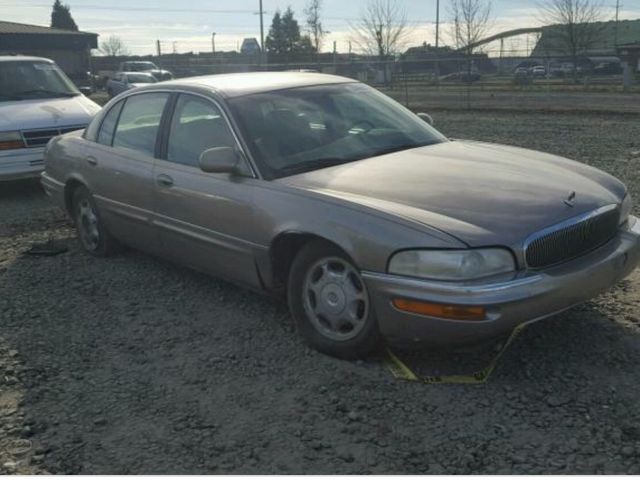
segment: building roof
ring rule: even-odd
[[[26,34],[69,35],[97,35],[97,34],[88,32],[67,30],[47,27],[43,26],[18,23],[4,21],[0,21],[0,34]]]
[[[615,54],[616,49],[616,45],[640,42],[640,19],[634,20],[623,20],[616,23],[615,21],[603,22],[594,22],[593,27],[597,33],[594,36],[594,40],[585,52],[578,52],[582,55],[610,55]],[[566,36],[564,26],[560,25],[551,25],[542,28],[542,34],[531,56],[555,56],[568,55],[566,44],[562,39]]]

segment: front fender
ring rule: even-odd
[[[279,184],[265,184],[254,191],[256,231],[260,232],[261,238],[256,238],[256,243],[270,246],[274,239],[285,232],[299,232],[322,238],[335,244],[345,251],[361,269],[376,272],[385,272],[388,258],[397,250],[420,247],[425,248],[463,248],[467,246],[450,235],[424,225],[361,205],[338,199],[325,195]]]

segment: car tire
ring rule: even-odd
[[[304,246],[295,258],[291,267],[288,280],[287,292],[289,307],[300,334],[309,345],[321,352],[341,358],[350,359],[362,357],[370,353],[380,342],[380,335],[377,322],[367,289],[360,275],[359,270],[348,256],[336,246],[324,241],[314,241]]]
[[[119,248],[119,244],[107,229],[102,219],[97,207],[94,198],[86,187],[80,186],[73,192],[72,203],[72,216],[78,234],[78,238],[83,249],[92,255],[99,257],[106,257],[116,252]]]

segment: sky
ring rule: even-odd
[[[131,54],[155,54],[156,40],[160,40],[163,52],[211,51],[211,35],[215,32],[216,50],[237,50],[245,37],[259,37],[259,0],[109,0],[105,2],[98,0],[62,0],[69,5],[75,20],[81,30],[98,33],[102,40],[111,35],[121,37]],[[329,31],[323,43],[323,51],[331,51],[335,40],[337,52],[348,52],[352,26],[358,21],[367,0],[322,0],[322,18],[324,29]],[[541,25],[537,6],[540,0],[492,0],[492,32]],[[397,0],[405,9],[409,25],[406,41],[408,46],[435,42],[436,0]],[[52,0],[0,0],[0,20],[49,26]],[[265,37],[275,11],[292,7],[300,24],[304,26],[304,7],[308,0],[263,0]],[[619,19],[640,19],[640,0],[618,0],[621,5]],[[525,36],[510,40],[506,48],[522,53],[533,47],[534,39]],[[441,0],[441,42],[447,44],[448,0]],[[607,16],[614,19],[616,0],[603,0]]]

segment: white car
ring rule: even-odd
[[[156,78],[151,73],[141,72],[119,72],[114,75],[114,77],[107,82],[106,89],[110,98],[115,96],[124,91],[157,82]]]
[[[44,58],[21,56],[0,56],[0,181],[37,177],[44,168],[43,152],[48,141],[55,136],[72,131],[83,129],[100,109],[98,105],[83,95],[53,61]]]

